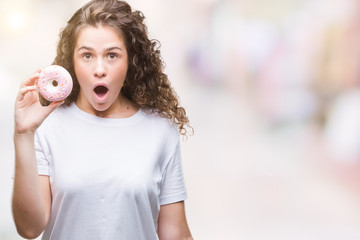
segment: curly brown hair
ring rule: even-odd
[[[74,69],[73,55],[76,42],[80,31],[83,27],[90,26],[96,27],[102,25],[110,26],[122,36],[124,37],[126,47],[128,54],[128,70],[125,82],[121,90],[123,94],[140,108],[145,109],[149,109],[160,114],[161,116],[169,119],[177,125],[180,133],[185,136],[190,128],[193,132],[184,108],[180,106],[178,98],[168,79],[167,75],[164,72],[164,63],[161,57],[159,49],[160,45],[158,40],[149,40],[147,27],[144,23],[144,16],[142,12],[132,10],[129,4],[123,1],[111,0],[92,0],[74,13],[67,25],[60,33],[60,38],[57,49],[57,55],[53,63],[62,66],[68,70],[73,79],[73,89],[70,95],[65,101],[65,106],[77,100],[79,94],[80,88]]]

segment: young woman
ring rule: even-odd
[[[132,11],[131,7],[125,2],[113,0],[94,0],[85,5],[75,13],[61,33],[54,64],[64,66],[70,73],[74,82],[73,91],[65,101],[53,102],[47,106],[41,106],[34,84],[39,77],[39,71],[23,83],[16,100],[15,109],[15,165],[14,188],[12,203],[14,220],[19,234],[26,238],[35,238],[44,231],[43,239],[109,240],[122,239],[134,240],[147,239],[192,239],[185,216],[184,201],[187,196],[182,172],[179,133],[186,135],[189,127],[185,110],[179,106],[178,99],[163,71],[163,65],[156,41],[149,41],[143,15],[140,11]]]

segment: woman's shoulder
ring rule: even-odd
[[[173,134],[177,136],[178,134],[177,126],[176,125],[173,121],[157,111],[152,109],[141,109],[146,120],[149,125],[153,128],[159,130],[165,131],[169,134]]]

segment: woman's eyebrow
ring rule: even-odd
[[[94,49],[90,47],[85,46],[80,46],[82,47],[78,48],[77,52],[78,51],[85,49],[83,50],[93,51]]]
[[[118,50],[122,51],[122,48],[118,47],[109,47],[111,48],[107,48],[106,51]]]
[[[94,49],[90,47],[84,46],[80,46],[82,47],[79,47],[77,51],[84,50],[90,51],[94,51]],[[111,47],[104,49],[107,51],[118,50],[122,51],[122,48],[118,47]]]

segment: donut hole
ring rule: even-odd
[[[46,84],[46,87],[47,91],[51,93],[56,92],[59,90],[59,83],[57,79],[49,79]]]
[[[52,80],[52,84],[55,88],[56,87],[58,86],[58,82],[56,80]]]

